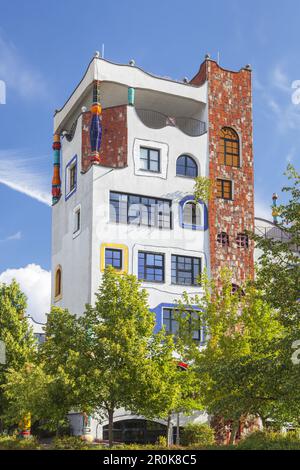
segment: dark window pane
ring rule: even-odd
[[[106,267],[110,265],[114,267],[116,269],[122,269],[122,250],[110,249],[106,248],[108,249],[105,249],[105,265]]]
[[[172,224],[171,201],[167,201],[159,199],[143,197],[144,196],[122,194],[120,193],[110,192],[110,222],[125,223],[139,225],[145,225],[151,227],[165,228],[172,229]]]
[[[188,257],[184,257],[176,255],[172,255],[171,265],[172,269],[171,268],[172,283],[186,285],[198,285],[198,277],[201,272],[201,259],[199,258]]]
[[[196,177],[198,173],[197,170],[197,165],[193,158],[187,155],[183,155],[179,157],[178,157],[176,165],[176,174],[180,176]]]
[[[149,281],[164,282],[164,255],[162,254],[148,253],[144,252],[140,252],[139,254],[138,275],[139,279],[143,279],[144,280]]]
[[[147,170],[150,171],[159,172],[160,170],[160,151],[161,150],[142,147],[141,146],[140,151],[141,169]]]

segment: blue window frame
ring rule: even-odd
[[[176,175],[179,176],[184,176],[194,178],[198,176],[198,169],[197,164],[193,158],[187,155],[182,155],[177,158],[176,167]]]
[[[179,203],[179,222],[181,227],[185,229],[200,230],[205,231],[208,227],[208,212],[206,204],[199,199],[195,205],[194,195],[188,195],[183,198]]]
[[[141,250],[138,254],[138,279],[153,282],[164,282],[164,254],[149,252],[141,252]]]
[[[171,260],[171,274],[172,284],[185,285],[199,285],[199,278],[201,274],[201,258],[192,257],[177,255],[172,255]]]
[[[105,267],[110,266],[114,267],[116,269],[121,270],[122,268],[122,250],[116,249],[106,248],[105,251]]]
[[[203,322],[201,322],[201,318],[197,312],[192,310],[187,310],[182,313],[174,308],[163,308],[163,324],[165,327],[167,333],[177,336],[180,331],[180,324],[178,320],[181,316],[181,315],[188,316],[187,321],[188,319],[189,329],[192,336],[193,340],[202,343],[205,341],[205,327],[203,326]]]
[[[65,173],[65,200],[72,196],[71,195],[75,193],[77,188],[77,155],[75,155],[68,163],[66,166]]]

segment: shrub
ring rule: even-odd
[[[160,447],[164,448],[167,447],[167,440],[165,436],[161,435],[159,435],[157,440],[156,443],[157,446]]]
[[[21,439],[15,436],[1,436],[0,439],[0,450],[36,450],[41,448],[41,447],[38,441],[35,437],[31,436],[30,438],[26,439]]]
[[[279,432],[265,431],[257,431],[252,433],[243,439],[236,447],[240,450],[300,450],[300,440],[299,433],[295,432],[288,432],[285,434]]]
[[[65,436],[63,437],[57,437],[53,439],[52,448],[56,450],[85,450],[89,449],[94,446],[77,436]]]
[[[213,445],[215,443],[214,432],[212,428],[207,424],[202,424],[190,423],[185,426],[182,431],[181,440],[182,445],[187,446],[195,446],[204,447]]]

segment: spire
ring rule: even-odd
[[[274,192],[272,198],[273,202],[272,207],[272,213],[274,225],[278,223],[278,212],[277,203],[278,195],[275,193]]]
[[[53,178],[52,179],[52,203],[53,205],[57,203],[61,195],[61,190],[60,167],[60,148],[61,150],[60,135],[58,134],[54,134],[53,143],[52,147],[54,152],[53,154],[54,158]]]
[[[93,87],[93,102],[91,106],[91,110],[92,116],[90,126],[90,138],[91,154],[90,159],[91,157],[91,163],[100,163],[100,157],[99,153],[101,144],[102,134],[102,115],[101,117],[102,112],[102,108],[100,102],[100,82],[95,80]]]

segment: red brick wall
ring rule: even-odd
[[[212,276],[216,278],[221,267],[229,267],[233,272],[233,282],[238,284],[243,280],[254,275],[253,242],[249,239],[249,248],[237,248],[235,241],[237,234],[246,230],[254,231],[254,188],[253,165],[252,114],[251,71],[244,68],[238,72],[233,72],[225,70],[212,60],[207,60],[202,65],[199,72],[191,82],[196,85],[203,84],[204,72],[208,83],[208,126],[209,148],[209,173],[211,180],[215,183],[217,178],[231,179],[233,183],[233,200],[231,201],[216,198],[216,188],[214,183],[213,194],[209,204],[210,254]],[[232,127],[239,134],[241,153],[241,169],[223,165],[220,159],[220,132],[223,126]],[[229,238],[229,247],[222,247],[217,241],[217,234],[222,231],[228,232]]]
[[[115,168],[122,168],[127,166],[127,109],[126,105],[103,109],[102,114],[102,139],[100,149],[100,165]],[[90,111],[83,114],[82,125],[82,170],[87,171],[91,165],[90,160],[90,153],[91,155],[89,128],[90,128],[91,115]]]

